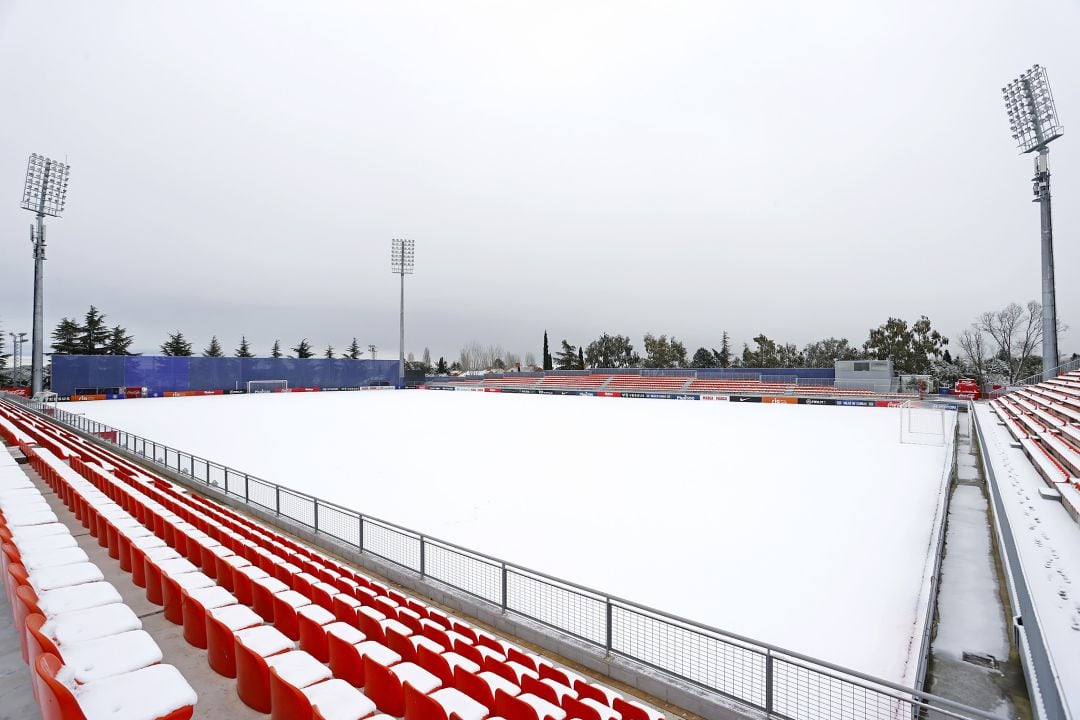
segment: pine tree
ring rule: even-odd
[[[306,338],[303,338],[298,345],[292,348],[292,352],[296,353],[296,357],[299,359],[310,359],[314,354]]]
[[[345,354],[344,355],[345,358],[353,360],[358,360],[363,353],[359,345],[356,337],[354,337]]]
[[[251,353],[250,348],[245,336],[242,336],[240,345],[234,353],[237,358],[251,358],[255,356]]]
[[[440,357],[438,362],[435,368],[435,374],[440,375],[449,375],[450,369],[447,364],[444,357]]]
[[[213,335],[209,345],[203,352],[203,357],[223,357],[223,352],[220,344],[215,334]]]
[[[271,352],[271,358],[282,358],[282,353],[280,347],[280,340],[275,340],[272,347]]]
[[[561,342],[562,346],[562,350],[557,354],[557,368],[561,370],[570,370],[577,369],[577,348],[563,339]]]
[[[548,333],[545,329],[543,343],[543,370],[548,371],[553,369],[552,357],[549,351]]]
[[[81,353],[80,336],[82,333],[82,328],[77,321],[71,318],[62,318],[55,329],[52,334],[53,342],[52,347],[55,354],[77,354]]]
[[[104,354],[104,348],[109,332],[105,322],[106,316],[98,311],[96,307],[91,305],[84,318],[79,339],[80,353],[87,355],[95,355]]]
[[[192,355],[191,343],[186,341],[181,331],[178,330],[176,334],[169,334],[167,341],[161,347],[162,354],[166,356],[184,357],[188,357]]]
[[[578,350],[578,364],[577,369],[585,370],[585,363],[584,359],[583,348],[579,347]]]
[[[732,364],[732,354],[730,340],[728,332],[724,330],[722,337],[722,342],[721,347],[716,359],[719,367],[724,368],[729,368]]]
[[[332,345],[328,345],[324,355],[328,359],[334,359],[335,355],[334,354],[334,349]]]
[[[108,334],[104,349],[104,353],[108,355],[114,355],[127,356],[134,355],[127,350],[133,342],[133,338],[127,334],[126,329],[116,324]]]

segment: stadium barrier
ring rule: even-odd
[[[881,720],[936,718],[997,720],[997,716],[960,703],[658,610],[478,552],[253,476],[41,402],[8,394],[2,397],[95,441],[106,443],[194,487],[204,487],[251,509],[254,514],[283,518],[310,532],[414,574],[425,584],[448,587],[506,615],[519,615],[603,653],[605,658],[621,658],[658,672],[661,680],[673,680],[743,706],[785,720],[823,720],[830,718]]]

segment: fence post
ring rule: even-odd
[[[318,498],[313,498],[313,516],[314,528],[316,535],[319,531],[319,519],[318,506],[319,508]]]
[[[613,614],[612,609],[612,604],[610,598],[605,598],[606,632],[606,640],[605,647],[608,654],[610,655],[612,650],[612,618]]]
[[[773,673],[774,669],[773,664],[773,657],[771,651],[767,648],[765,658],[766,665],[765,670],[765,707],[767,715],[771,715],[773,711],[773,688],[774,678]]]
[[[364,517],[362,514],[358,514],[359,525],[358,542],[358,550],[362,553],[364,549]]]
[[[420,544],[419,563],[419,570],[421,578],[425,578],[426,564],[425,551],[426,545],[424,536],[421,534],[419,537]]]
[[[275,484],[275,514],[280,517],[280,486]]]
[[[508,596],[508,571],[505,561],[501,565],[501,607],[504,614],[508,608],[508,604],[507,600]]]
[[[249,497],[249,476],[245,473],[244,478],[245,476],[244,499],[246,504],[250,504]]]

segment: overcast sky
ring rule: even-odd
[[[276,339],[343,348],[353,336],[391,358],[397,353],[397,278],[390,273],[390,238],[404,235],[416,240],[416,274],[407,280],[407,350],[451,357],[470,339],[539,355],[543,330],[578,345],[606,332],[629,334],[640,351],[644,332],[674,334],[690,348],[718,344],[725,329],[739,348],[759,332],[798,345],[832,334],[860,342],[891,315],[913,320],[925,313],[941,331],[954,337],[981,311],[1040,297],[1038,207],[1031,203],[1031,156],[1019,156],[1011,139],[999,90],[1035,62],[1047,66],[1066,135],[1051,146],[1059,317],[1080,328],[1080,250],[1080,5],[1075,2],[874,2],[277,2],[0,0],[0,318],[4,332],[31,330],[32,262],[28,237],[32,214],[19,208],[27,157],[32,151],[71,162],[66,216],[49,220],[45,330],[94,304],[137,338],[133,350],[154,354],[168,332],[181,329],[200,351],[215,333],[230,352],[245,333],[259,355]],[[1062,352],[1080,351],[1080,329],[1062,337]]]

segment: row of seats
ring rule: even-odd
[[[166,618],[184,625],[184,636],[194,645],[207,648],[209,666],[226,677],[237,677],[237,691],[244,703],[280,718],[333,717],[363,718],[377,711],[414,720],[478,720],[497,715],[513,720],[622,720],[659,720],[655,711],[392,589],[206,499],[192,494],[24,412],[19,420],[24,431],[68,453],[69,467],[38,452],[42,472],[101,542],[139,584],[145,584],[148,599],[164,605]],[[99,519],[82,501],[74,474],[124,507],[148,531],[140,542]]]
[[[990,406],[1023,449],[1037,471],[1053,486],[1064,484],[1080,490],[1080,407],[1080,372],[1074,371],[1010,393],[991,401]],[[1067,502],[1073,496],[1067,492],[1062,498]]]
[[[46,720],[69,720],[111,718],[183,720],[192,716],[197,699],[195,692],[175,667],[161,664],[163,653],[112,584],[105,582],[103,574],[78,545],[66,525],[60,523],[43,496],[5,449],[0,452],[0,536],[5,590],[20,636],[22,657],[31,667],[34,694]],[[24,439],[22,444],[31,452],[37,452]],[[100,495],[94,500],[106,503]]]

